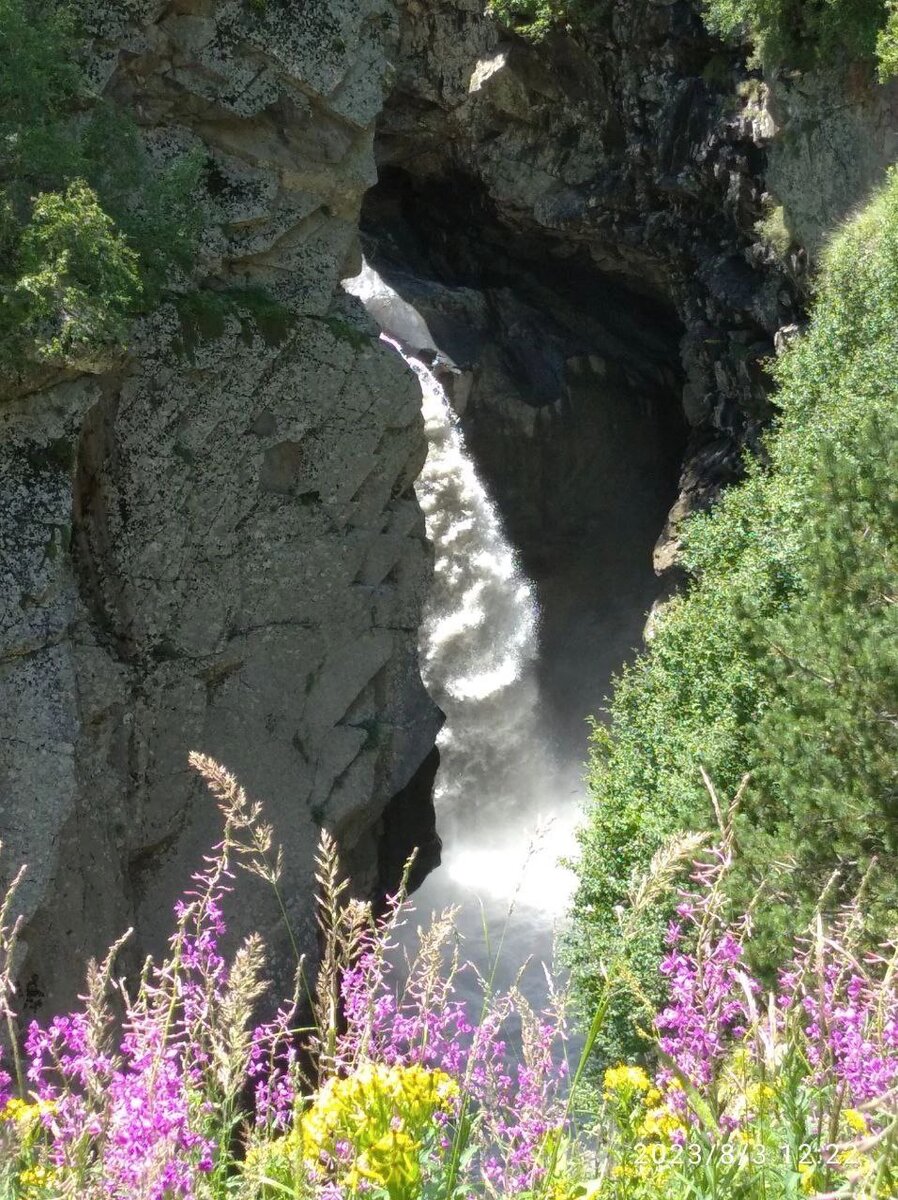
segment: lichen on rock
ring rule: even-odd
[[[186,754],[195,747],[224,760],[265,803],[286,849],[288,910],[301,948],[314,952],[312,858],[322,822],[342,837],[359,892],[374,896],[384,887],[382,841],[399,854],[397,830],[383,832],[383,813],[429,757],[440,718],[417,674],[417,627],[431,562],[412,486],[426,451],[416,386],[401,360],[376,340],[363,312],[339,290],[355,259],[360,198],[374,178],[373,129],[388,72],[383,40],[391,9],[383,0],[267,4],[85,0],[94,84],[137,119],[147,147],[162,158],[191,149],[203,155],[204,221],[192,274],[133,326],[125,357],[95,375],[37,382],[28,396],[1,398],[0,530],[2,638],[0,664],[0,834],[13,856],[30,861],[22,976],[30,1007],[65,1005],[82,986],[83,958],[135,923],[134,962],[166,934],[171,902],[215,832],[216,815],[187,771]],[[289,982],[293,964],[271,900],[260,889],[246,898],[239,933],[258,926],[272,936],[278,983]]]

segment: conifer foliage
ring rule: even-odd
[[[853,59],[878,58],[885,73],[890,73],[891,65],[888,61],[888,41],[894,37],[896,16],[893,6],[885,0],[827,0],[823,3],[809,3],[805,0],[706,0],[705,6],[708,25],[714,31],[726,37],[742,36],[751,39],[761,59],[771,67],[785,61],[790,65],[808,66],[816,59],[830,61],[845,53]]]

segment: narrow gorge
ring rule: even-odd
[[[3,370],[0,393],[0,840],[30,870],[20,896],[24,924],[18,975],[27,1013],[60,1011],[82,987],[83,961],[134,925],[129,968],[164,943],[172,902],[216,835],[218,814],[185,764],[192,748],[219,758],[263,804],[285,850],[284,896],[302,952],[315,957],[313,854],[321,826],[336,834],[356,894],[382,901],[417,846],[416,886],[446,857],[421,896],[423,906],[484,887],[504,903],[516,887],[510,856],[539,815],[558,819],[519,902],[538,915],[519,940],[543,955],[566,896],[555,856],[567,850],[580,796],[588,716],[600,714],[613,674],[641,642],[648,614],[680,586],[679,524],[737,478],[772,416],[765,363],[802,325],[823,237],[863,201],[896,156],[898,89],[849,66],[766,72],[707,30],[698,0],[601,0],[589,20],[528,40],[473,0],[82,0],[86,71],[95,92],[133,117],[150,160],[164,165],[191,153],[199,163],[197,252],[111,358]],[[293,968],[279,909],[262,885],[250,885],[233,934],[264,933],[280,990]]]

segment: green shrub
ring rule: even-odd
[[[83,181],[75,181],[62,193],[41,193],[35,198],[30,222],[21,233],[15,259],[19,274],[11,287],[1,310],[0,338],[9,345],[28,346],[39,360],[77,362],[100,346],[116,345],[124,341],[128,315],[137,309],[142,293],[138,256],[99,205],[96,195]]]
[[[730,489],[714,511],[688,523],[685,558],[694,578],[686,594],[671,603],[647,649],[616,683],[608,729],[595,732],[590,763],[591,808],[584,828],[571,954],[584,993],[595,992],[598,964],[615,946],[614,906],[622,903],[630,880],[673,828],[708,828],[714,820],[699,768],[705,766],[722,793],[733,793],[746,770],[754,771],[739,817],[740,868],[732,874],[732,897],[744,904],[773,864],[783,864],[785,899],[771,896],[758,908],[756,950],[765,966],[773,964],[782,932],[793,925],[838,864],[851,886],[877,854],[883,868],[870,884],[871,912],[892,903],[898,856],[898,603],[898,413],[894,364],[898,359],[898,175],[833,242],[825,258],[811,325],[775,366],[781,415],[762,462],[749,463],[746,481]],[[657,912],[640,937],[635,968],[641,976],[656,953],[666,914]]]
[[[877,39],[876,54],[879,66],[878,71],[880,81],[884,82],[898,74],[898,4],[893,0],[888,0],[886,23],[880,31]]]
[[[201,170],[200,159],[188,155],[161,169],[150,163],[133,120],[93,94],[78,63],[80,47],[72,11],[49,0],[0,0],[0,355],[6,365],[20,368],[27,359],[68,365],[82,363],[123,345],[131,317],[154,302],[172,269],[191,267],[202,214],[194,197]]]
[[[846,53],[853,59],[877,59],[882,81],[898,73],[898,8],[893,0],[708,0],[704,0],[705,20],[710,31],[727,40],[751,40],[759,59],[767,65],[785,64],[802,67]],[[611,8],[607,0],[487,0],[487,12],[505,26],[532,41],[541,41],[553,28],[584,26],[599,23]]]
[[[755,230],[780,259],[785,259],[794,240],[785,219],[785,211],[783,206],[776,206],[769,211],[766,216],[756,223]]]
[[[610,7],[608,0],[488,0],[487,12],[503,25],[531,41],[540,41],[554,28],[569,26],[582,26],[596,23]]]
[[[794,0],[705,0],[706,20],[710,29],[724,38],[747,37],[755,44],[759,58],[770,66],[782,62],[803,67],[810,65],[818,58],[827,59],[844,52],[853,58],[868,59],[879,57],[882,73],[891,74],[894,68],[887,65],[889,57],[888,47],[882,39],[889,0]],[[894,23],[894,15],[889,15],[889,27]]]
[[[541,40],[556,23],[564,19],[565,11],[563,0],[488,0],[487,12],[505,26],[518,32],[531,40]]]

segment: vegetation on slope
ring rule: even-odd
[[[878,59],[881,78],[888,78],[898,67],[894,48],[898,30],[898,10],[892,0],[827,0],[823,3],[809,3],[805,0],[705,0],[708,26],[715,32],[726,38],[749,36],[761,61],[770,65],[781,63],[804,67],[819,59],[828,60],[843,53],[854,59]]]
[[[853,887],[876,859],[879,865],[867,884],[870,919],[898,901],[898,596],[898,378],[898,176],[896,172],[873,202],[835,238],[825,258],[810,326],[774,366],[781,414],[762,461],[748,463],[746,481],[730,490],[712,513],[694,518],[688,527],[686,561],[694,577],[686,594],[671,602],[648,649],[618,679],[607,729],[595,728],[590,765],[591,808],[583,834],[572,950],[576,972],[587,997],[600,985],[597,963],[608,960],[619,939],[614,913],[632,881],[671,830],[711,828],[715,819],[699,771],[704,766],[722,793],[733,794],[746,771],[752,774],[736,824],[741,863],[729,882],[730,894],[745,906],[773,869],[770,891],[756,907],[755,960],[764,968],[774,963],[785,932],[794,930],[835,868],[842,870],[843,887]],[[648,982],[660,954],[667,914],[658,910],[630,943],[634,968]]]
[[[566,25],[584,24],[594,19],[599,11],[607,9],[607,4],[594,0],[487,0],[487,12],[508,28],[533,41],[540,41],[554,28]]]
[[[806,67],[819,60],[828,61],[846,53],[851,60],[877,60],[880,79],[884,81],[898,72],[898,3],[894,0],[826,0],[810,4],[805,0],[703,0],[707,28],[726,40],[751,41],[758,59],[768,66],[782,65]],[[610,0],[488,0],[487,11],[508,28],[533,41],[542,40],[553,28],[592,26],[609,16]]]
[[[132,316],[152,306],[169,272],[192,263],[200,213],[192,198],[200,170],[199,161],[187,156],[160,167],[150,162],[133,121],[94,94],[78,61],[81,48],[74,14],[55,0],[0,0],[0,360],[15,367],[30,359],[62,365],[85,363],[121,346]]]

